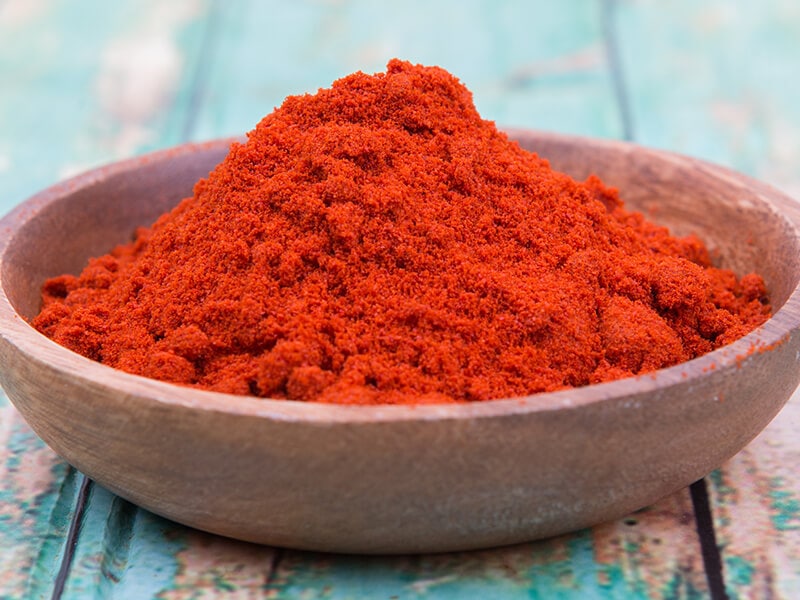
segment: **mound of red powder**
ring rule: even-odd
[[[762,278],[711,268],[705,246],[695,238],[679,239],[623,208],[616,192],[592,177],[582,184],[552,170],[546,161],[521,149],[476,112],[469,91],[444,70],[391,61],[385,74],[348,76],[314,95],[290,97],[254,129],[186,200],[127,245],[91,262],[79,277],[63,275],[45,283],[43,312],[33,321],[36,328],[64,346],[113,367],[152,378],[224,392],[337,403],[409,403],[469,401],[518,396],[625,377],[686,361],[736,339],[767,319],[770,311]]]

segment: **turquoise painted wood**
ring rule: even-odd
[[[523,2],[506,1],[373,3],[366,0],[279,2],[127,1],[118,3],[8,0],[0,6],[0,204],[4,210],[65,174],[189,138],[203,139],[245,132],[288,94],[312,91],[353,70],[378,71],[392,55],[448,68],[470,86],[481,114],[499,123],[607,137],[621,137],[623,130],[603,38],[603,1]],[[63,598],[500,598],[701,598],[709,596],[689,496],[684,490],[622,521],[545,541],[480,552],[398,557],[351,557],[279,550],[237,542],[185,528],[139,509],[95,485],[90,495]],[[620,1],[616,25],[638,141],[711,158],[800,192],[800,113],[796,108],[800,43],[792,35],[800,26],[800,11],[789,0],[777,0],[734,8],[720,0],[705,2]],[[800,479],[796,473],[798,400],[794,401],[759,439],[710,478],[713,509],[731,597],[800,597]],[[74,509],[78,477],[31,433],[14,409],[0,395],[0,597],[48,597],[63,554],[66,531]]]
[[[611,598],[628,599],[705,597],[707,589],[697,548],[690,503],[684,494],[677,494],[625,520],[549,540],[480,552],[388,558],[335,556],[295,552],[285,554],[269,588],[279,598],[320,597],[338,599],[375,597],[376,591],[386,598],[414,599],[421,598]]]
[[[621,46],[638,139],[644,144],[666,148],[719,162],[794,191],[800,179],[800,115],[796,100],[800,95],[800,55],[797,32],[800,25],[800,4],[791,0],[773,0],[757,3],[730,2],[715,0],[699,3],[688,0],[674,0],[667,8],[661,3],[650,0],[644,2],[620,1],[618,25],[623,40]]]
[[[112,45],[124,29],[124,2],[119,14],[105,2],[84,2],[82,9],[107,25],[97,29],[65,3],[12,1],[0,4],[0,133],[0,209],[3,213],[27,195],[48,184],[78,165],[106,161],[109,151],[93,140],[92,123],[100,110],[91,86],[101,70],[98,60],[102,48]],[[19,598],[50,597],[54,574],[60,565],[65,537],[74,508],[78,484],[76,474],[37,439],[4,397],[0,396],[0,565],[0,597]]]
[[[167,7],[156,1],[103,2],[88,0],[77,3],[47,1],[32,3],[24,0],[0,3],[0,211],[4,212],[32,193],[69,174],[138,152],[149,145],[166,146],[178,143],[186,118],[204,25],[205,4],[198,2],[176,2]],[[49,598],[63,555],[65,539],[75,507],[80,477],[35,436],[2,394],[0,394],[0,598]],[[164,65],[141,67],[140,62],[150,60]]]
[[[0,598],[23,597],[23,591],[31,597],[49,597],[53,574],[58,568],[78,489],[76,472],[64,463],[34,435],[5,397],[0,393],[0,498]],[[40,580],[45,589],[39,586]]]
[[[82,0],[78,2],[10,0],[0,4],[0,71],[3,80],[0,89],[0,207],[4,212],[29,195],[59,179],[97,165],[131,155],[152,147],[170,145],[180,141],[184,120],[172,118],[173,107],[187,107],[189,87],[195,74],[204,24],[205,3],[194,0],[167,3],[131,0],[111,3],[98,0]]]
[[[732,3],[721,0],[699,3],[683,0],[670,3],[668,11],[657,2],[622,2],[618,23],[623,39],[621,46],[638,141],[709,159],[753,175],[782,188],[800,200],[800,110],[796,101],[800,94],[800,45],[797,34],[800,29],[800,4],[791,0],[772,0],[766,3]],[[797,467],[800,456],[800,393],[796,393],[782,413],[753,443],[709,478],[712,507],[727,589],[731,598],[800,598],[800,473]]]
[[[619,117],[613,97],[600,28],[600,3],[596,0],[570,0],[566,2],[496,2],[485,0],[471,2],[411,0],[400,3],[376,3],[369,0],[351,0],[340,2],[246,2],[236,0],[224,4],[219,16],[204,101],[192,136],[198,140],[248,131],[288,95],[312,92],[353,71],[381,72],[389,59],[396,56],[414,62],[440,65],[455,74],[473,91],[477,108],[484,117],[505,124],[617,138],[620,131]]]

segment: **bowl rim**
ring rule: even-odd
[[[148,164],[205,151],[221,150],[245,139],[240,136],[184,144],[100,166],[50,186],[17,205],[0,220],[0,337],[34,360],[41,361],[40,352],[46,351],[48,366],[89,384],[102,385],[154,403],[192,410],[289,422],[329,423],[465,420],[570,410],[617,399],[636,407],[644,395],[679,385],[691,386],[709,373],[741,368],[754,356],[783,344],[800,325],[800,282],[782,305],[764,324],[732,343],[686,362],[633,377],[575,388],[516,397],[464,403],[403,405],[348,405],[266,398],[229,394],[174,384],[124,372],[92,360],[61,346],[37,331],[15,310],[6,293],[3,274],[6,252],[13,242],[19,229],[39,211],[78,190],[89,187],[110,177],[131,171]],[[651,149],[634,143],[514,128],[503,128],[513,140],[519,135],[534,136],[546,140],[575,143],[598,149],[614,148],[651,154],[663,160],[699,168],[711,175],[753,190],[800,238],[800,204],[776,188],[716,164],[667,151]]]

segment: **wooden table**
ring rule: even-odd
[[[353,70],[380,71],[391,56],[447,67],[472,89],[481,114],[502,124],[632,140],[714,160],[764,179],[800,198],[800,4],[796,0],[738,3],[724,1],[586,0],[521,2],[408,0],[389,4],[358,0],[284,2],[176,0],[107,1],[0,0],[0,206],[3,212],[49,183],[96,165],[190,139],[204,139],[246,132],[288,94],[312,91]],[[621,521],[535,543],[478,552],[400,557],[335,556],[254,546],[191,530],[143,511],[85,479],[48,449],[0,394],[0,598],[386,598],[722,598],[800,598],[800,397],[796,396],[758,439],[703,481]]]

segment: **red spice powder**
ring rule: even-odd
[[[733,341],[768,319],[770,311],[763,279],[753,273],[738,280],[732,272],[711,267],[706,247],[694,237],[680,239],[625,208],[616,193],[594,176],[581,183],[551,169],[544,159],[521,149],[476,112],[469,91],[446,71],[393,60],[384,74],[347,76],[314,95],[291,97],[263,120],[179,206],[108,255],[92,260],[80,276],[63,275],[44,284],[42,313],[32,322],[40,331],[70,349],[111,366],[148,377],[230,393],[349,404],[458,402],[513,397],[628,377],[685,361]]]

